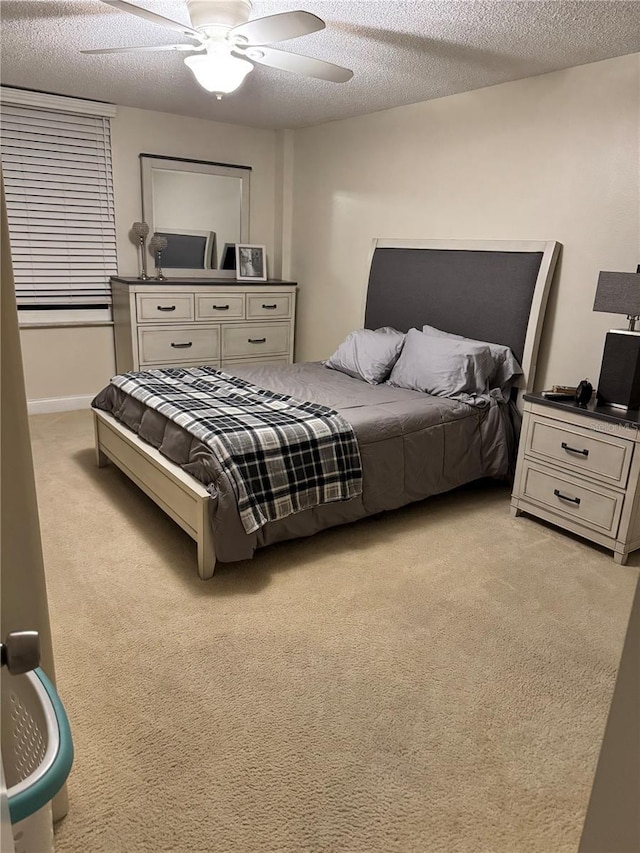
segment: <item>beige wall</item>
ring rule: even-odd
[[[136,247],[129,238],[130,225],[141,218],[141,201],[139,153],[200,159],[233,164],[251,166],[250,235],[251,242],[266,245],[268,261],[274,257],[279,237],[275,232],[274,209],[276,202],[276,185],[275,176],[278,141],[276,132],[212,122],[204,120],[123,107],[119,107],[117,115],[112,121],[112,140],[119,272],[123,275],[138,275]]]
[[[636,54],[468,93],[299,131],[295,136],[293,275],[300,283],[296,360],[327,357],[347,332],[361,326],[371,241],[375,237],[501,239],[556,239],[564,245],[560,267],[549,302],[536,385],[576,382],[586,376],[597,382],[606,329],[622,325],[624,318],[591,312],[599,269],[634,271],[640,258],[639,184],[640,55]]]
[[[280,136],[274,131],[260,130],[144,110],[120,107],[112,123],[112,138],[118,265],[120,275],[138,275],[137,249],[128,236],[132,223],[141,218],[141,200],[139,152],[152,154],[218,161],[251,166],[250,240],[266,246],[270,275],[279,275],[282,252],[280,233],[276,231],[275,211],[281,204],[281,188],[275,179],[280,157]],[[65,398],[71,406],[96,393],[115,371],[112,327],[54,328],[22,329],[21,334],[28,401]]]
[[[27,399],[32,402],[31,411],[49,410],[36,407],[32,401],[40,401],[41,405],[49,406],[51,400],[64,398],[61,404],[63,408],[82,408],[87,406],[89,401],[108,381],[115,372],[115,357],[112,325],[93,327],[89,326],[38,328],[21,328],[21,343],[27,395]]]
[[[624,318],[591,312],[598,270],[634,270],[640,258],[639,165],[640,55],[636,54],[442,99],[298,131],[272,132],[122,107],[113,121],[113,149],[119,270],[122,275],[137,275],[137,255],[128,230],[141,214],[139,152],[251,165],[251,241],[267,245],[270,276],[284,275],[300,282],[296,360],[318,359],[329,354],[346,333],[362,324],[371,240],[375,237],[534,239],[557,239],[564,247],[548,310],[536,382],[539,388],[552,382],[575,382],[586,376],[597,382],[605,330],[622,324]],[[28,400],[92,395],[115,370],[110,330],[22,330]],[[83,361],[79,370],[67,371],[65,366]]]

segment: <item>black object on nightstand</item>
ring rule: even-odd
[[[601,312],[626,314],[629,327],[625,330],[611,330],[606,336],[603,358],[597,392],[599,404],[631,409],[637,409],[640,405],[640,332],[636,332],[636,323],[640,318],[640,264],[635,273],[601,271],[599,275],[593,310]]]
[[[593,393],[593,387],[587,379],[583,379],[577,386],[575,397],[575,401],[581,406],[586,406],[591,400]]]
[[[640,405],[640,333],[621,330],[607,332],[599,381],[597,391],[598,402],[603,405],[616,406],[631,409],[638,409]]]

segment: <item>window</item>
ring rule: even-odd
[[[3,88],[1,151],[16,294],[21,323],[62,320],[66,322],[110,319],[110,276],[117,274],[117,265],[110,129],[110,117],[116,110],[108,105]]]

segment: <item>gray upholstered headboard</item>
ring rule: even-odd
[[[474,339],[508,345],[522,366],[524,375],[521,387],[532,390],[537,352],[549,288],[560,247],[558,242],[383,240],[374,240],[365,311],[365,327],[373,329],[388,325],[403,331],[427,324]]]

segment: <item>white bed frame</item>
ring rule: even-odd
[[[105,412],[93,409],[97,466],[104,467],[109,459],[119,468],[197,542],[198,573],[203,580],[213,577],[216,560],[214,542],[208,511],[210,496],[204,486],[143,441],[134,433]],[[534,291],[522,362],[523,376],[520,385],[521,392],[532,390],[537,355],[548,294],[561,244],[554,241],[465,241],[393,240],[375,240],[373,248],[412,248],[484,251],[542,252],[543,256]]]
[[[109,459],[119,468],[196,541],[198,570],[201,579],[208,579],[213,576],[216,559],[212,532],[208,514],[209,494],[203,485],[160,454],[156,449],[145,443],[133,432],[118,422],[108,413],[93,409],[97,467],[104,467]]]

